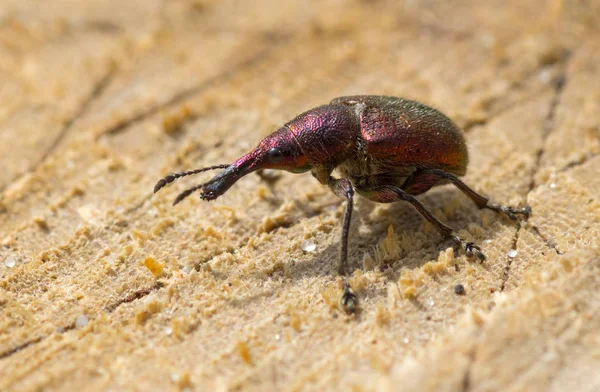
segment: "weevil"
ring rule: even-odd
[[[296,173],[310,172],[322,184],[329,187],[333,193],[347,201],[343,221],[338,272],[343,275],[347,273],[348,240],[355,193],[379,203],[408,202],[429,222],[434,226],[444,239],[450,239],[470,257],[474,256],[483,261],[485,256],[478,245],[464,240],[438,219],[415,197],[441,184],[452,183],[470,198],[479,207],[506,214],[512,220],[531,215],[531,208],[527,206],[517,208],[490,203],[488,199],[474,191],[459,178],[467,172],[468,150],[461,130],[446,116],[437,110],[416,101],[387,96],[362,95],[335,98],[328,104],[304,112],[261,141],[257,147],[231,164],[223,164],[169,175],[159,181],[154,188],[154,192],[181,177],[216,169],[225,169],[208,181],[188,189],[177,196],[174,205],[196,191],[201,191],[200,197],[205,200],[214,200],[224,193],[240,178],[252,172],[263,169],[278,169]],[[339,177],[331,175],[337,169]]]

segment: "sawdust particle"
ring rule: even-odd
[[[161,301],[157,300],[154,296],[149,296],[144,299],[144,303],[142,308],[136,311],[135,316],[136,323],[139,325],[145,324],[148,319],[153,315],[160,312],[164,309],[165,305]]]
[[[369,271],[373,270],[376,266],[377,265],[375,261],[369,252],[365,252],[363,256],[362,263],[364,272],[365,271]]]
[[[244,362],[248,365],[253,365],[253,361],[248,347],[245,342],[240,341],[236,346],[236,350]]]
[[[320,293],[325,303],[329,308],[332,311],[337,309],[338,307],[338,290],[335,286],[330,285],[324,289],[320,291]]]
[[[159,223],[152,227],[151,232],[152,235],[157,236],[161,235],[166,229],[174,225],[176,221],[166,218],[168,219],[162,219]]]
[[[351,278],[348,279],[348,282],[351,288],[356,292],[362,291],[363,290],[367,288],[368,284],[369,283],[367,278],[360,269],[356,269]]]
[[[176,112],[168,113],[163,113],[161,123],[162,129],[165,133],[169,135],[173,135],[181,131],[183,127],[186,122],[194,117],[194,115],[190,108],[186,105],[182,105]]]
[[[133,229],[131,233],[133,238],[140,244],[142,244],[146,241],[148,237],[147,234],[140,230],[136,229]]]
[[[391,318],[391,315],[389,311],[385,308],[384,304],[380,302],[379,304],[378,302],[375,318],[376,324],[380,327],[382,327],[390,323]]]
[[[382,265],[387,262],[394,260],[401,256],[402,252],[402,249],[398,235],[394,231],[393,225],[389,225],[386,237],[378,243],[378,244],[375,248],[375,259],[378,265]]]
[[[184,371],[183,373],[179,374],[172,374],[171,378],[173,382],[176,386],[178,391],[184,391],[191,390],[194,386],[192,382],[191,381],[191,377],[189,371]]]
[[[416,288],[413,286],[409,287],[404,288],[402,292],[405,298],[415,298],[417,294]]]
[[[34,222],[37,224],[40,229],[44,230],[48,230],[49,228],[47,221],[44,217],[40,216],[37,216],[33,218]]]
[[[77,208],[77,211],[79,215],[83,220],[91,223],[95,223],[96,218],[98,218],[100,214],[100,211],[95,205],[91,204],[87,204]]]
[[[159,277],[162,273],[165,266],[165,264],[156,260],[153,256],[149,256],[144,259],[144,265],[155,277]]]
[[[290,325],[296,332],[300,332],[302,323],[301,319],[297,314],[293,314],[290,319]]]

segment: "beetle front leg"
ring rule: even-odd
[[[329,176],[328,185],[334,194],[347,199],[347,203],[344,216],[340,249],[340,258],[338,266],[338,273],[341,275],[346,275],[348,267],[348,242],[353,206],[354,188],[351,182],[347,179],[336,179]],[[357,298],[351,289],[345,276],[343,279],[343,289],[344,289],[340,303],[343,309],[348,313],[355,313],[357,306]]]
[[[329,177],[328,186],[336,196],[348,199],[344,216],[341,241],[340,250],[340,258],[338,266],[338,274],[343,275],[347,274],[348,242],[351,220],[353,209],[354,188],[352,184],[349,180],[344,178],[340,179],[336,179],[332,177]]]
[[[382,203],[389,203],[399,201],[405,201],[411,204],[427,221],[433,225],[443,238],[450,239],[462,249],[468,257],[476,256],[482,263],[486,258],[478,245],[474,243],[466,241],[454,233],[453,229],[442,222],[438,219],[421,203],[417,199],[400,188],[395,186],[382,186],[368,189],[359,189],[360,193],[367,195],[369,199]]]

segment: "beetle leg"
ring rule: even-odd
[[[256,171],[256,173],[263,181],[270,185],[272,185],[277,182],[280,178],[281,177],[280,173],[278,173],[274,171],[266,171],[265,173],[265,169],[260,169]]]
[[[356,295],[353,292],[348,282],[344,277],[343,282],[343,294],[340,303],[345,311],[352,314],[356,313],[358,302]]]
[[[407,193],[401,188],[394,186],[379,186],[379,187],[364,189],[358,189],[360,193],[365,193],[369,199],[382,203],[389,203],[397,201],[405,201],[411,204],[427,221],[433,225],[444,238],[449,239],[462,248],[465,253],[468,257],[476,256],[480,261],[484,261],[486,257],[482,252],[480,247],[474,243],[466,241],[455,234],[452,228],[446,225],[438,219],[420,202],[413,196]]]
[[[319,181],[322,185],[327,185],[331,188],[330,182],[337,180],[330,176],[334,168],[323,166],[316,166],[311,169],[311,175]],[[337,193],[335,194],[341,197],[345,197],[347,196],[338,195]],[[335,192],[332,187],[333,192]]]
[[[352,184],[349,180],[344,178],[338,179],[329,176],[328,186],[336,196],[348,199],[344,216],[340,252],[340,260],[338,266],[338,271],[340,275],[345,275],[347,271],[348,245],[348,242],[353,206],[354,188]]]
[[[517,215],[522,215],[527,218],[532,212],[531,207],[529,206],[518,208],[489,203],[489,199],[479,194],[473,190],[457,177],[454,175],[438,169],[430,169],[422,172],[424,173],[433,174],[450,181],[459,189],[469,197],[481,209],[486,208],[498,212],[503,213],[508,216],[512,220],[518,220]]]
[[[327,183],[329,187],[336,196],[346,198],[347,202],[344,217],[341,242],[340,247],[340,258],[338,266],[338,274],[343,275],[347,274],[348,242],[353,206],[354,188],[352,184],[349,180],[344,178],[338,179],[330,176]],[[351,289],[345,276],[343,279],[343,287],[344,291],[340,303],[347,313],[355,313],[357,306],[357,298]]]

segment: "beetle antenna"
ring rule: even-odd
[[[174,206],[183,200],[194,192],[202,188],[206,184],[201,184],[187,189],[181,193],[177,196],[173,203],[173,207]]]
[[[171,174],[165,177],[158,181],[154,188],[154,193],[158,192],[161,189],[168,184],[174,181],[179,178],[186,176],[192,175],[211,170],[220,169],[224,169],[230,166],[229,164],[221,164],[204,168],[187,171],[176,173]]]

